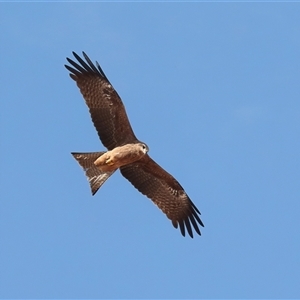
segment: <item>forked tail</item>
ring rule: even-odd
[[[84,170],[90,184],[92,195],[94,195],[103,184],[115,171],[105,172],[100,171],[94,164],[94,161],[103,154],[106,152],[93,152],[91,153],[71,153],[73,156],[78,162]]]

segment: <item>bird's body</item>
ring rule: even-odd
[[[122,146],[117,147],[112,150],[106,152],[95,160],[94,164],[99,170],[103,172],[116,170],[116,169],[134,162],[140,159],[148,152],[148,147],[144,144],[138,143],[136,144],[126,144]]]
[[[108,151],[88,153],[71,153],[86,172],[91,188],[93,196],[106,180],[118,169],[124,177],[130,181],[135,188],[148,197],[164,212],[171,221],[175,229],[179,225],[182,235],[185,235],[185,228],[191,237],[193,237],[192,226],[199,235],[201,235],[198,225],[204,226],[199,217],[200,213],[177,180],[162,168],[154,161],[150,157],[147,153],[149,150],[148,146],[137,139],[131,127],[123,104],[121,99],[108,80],[98,63],[95,66],[84,52],[83,53],[86,62],[75,53],[73,53],[80,65],[68,58],[67,59],[72,66],[64,65],[71,72],[70,77],[75,80],[85,100],[90,112],[95,127],[98,133],[100,139]]]

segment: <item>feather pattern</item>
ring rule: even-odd
[[[97,61],[95,66],[83,51],[83,55],[86,61],[73,52],[76,62],[68,58],[67,59],[71,66],[64,65],[71,72],[70,77],[75,80],[82,94],[89,109],[93,123],[104,146],[109,150],[113,150],[117,147],[127,145],[133,145],[141,142],[136,137],[132,129],[123,104],[121,99],[109,81]],[[131,182],[134,187],[153,201],[166,215],[171,220],[174,227],[179,228],[183,236],[187,233],[193,238],[193,228],[197,234],[201,235],[199,225],[204,226],[199,216],[200,212],[188,196],[177,180],[154,161],[150,158],[147,153],[141,158],[134,162],[121,165],[120,170],[122,175]],[[114,172],[101,172],[94,164],[95,160],[105,152],[96,152],[94,153],[71,153],[74,157],[83,168],[90,182],[92,192],[93,196],[101,186]],[[121,149],[128,149],[128,147],[121,147]]]
[[[103,144],[108,150],[112,150],[117,146],[123,145],[127,143],[132,143],[137,141],[129,121],[123,104],[118,94],[108,80],[97,62],[97,69],[83,51],[83,54],[88,63],[84,62],[77,54],[73,52],[75,57],[81,65],[68,58],[67,59],[68,61],[73,67],[66,65],[64,66],[71,72],[70,77],[75,80],[85,100],[90,112],[92,120],[97,131],[100,139]]]
[[[92,153],[71,153],[73,156],[78,162],[83,169],[84,170],[89,182],[91,189],[92,194],[93,196],[104,183],[115,171],[116,170],[109,172],[103,172],[98,169],[94,164],[94,161],[103,154],[106,152],[94,152]]]
[[[198,224],[204,226],[199,216],[201,214],[194,204],[190,199],[182,187],[174,177],[168,173],[147,155],[146,155],[141,159],[134,163],[121,167],[120,170],[123,176],[131,182],[135,188],[152,200],[167,216],[171,220],[174,227],[177,228],[179,223],[179,225],[182,235],[185,236],[185,228],[192,238],[193,237],[192,226],[198,234],[201,235]]]

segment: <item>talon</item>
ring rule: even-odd
[[[114,165],[114,163],[113,159],[109,158],[106,160],[106,164],[112,166],[110,165]]]

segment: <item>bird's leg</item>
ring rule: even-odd
[[[114,156],[109,152],[111,151],[109,151],[105,153],[98,158],[98,159],[93,163],[97,166],[101,168],[101,166],[105,166],[106,165],[111,166],[115,164]]]
[[[105,163],[108,165],[114,165],[114,161],[112,156],[110,155],[109,155],[106,160]]]

